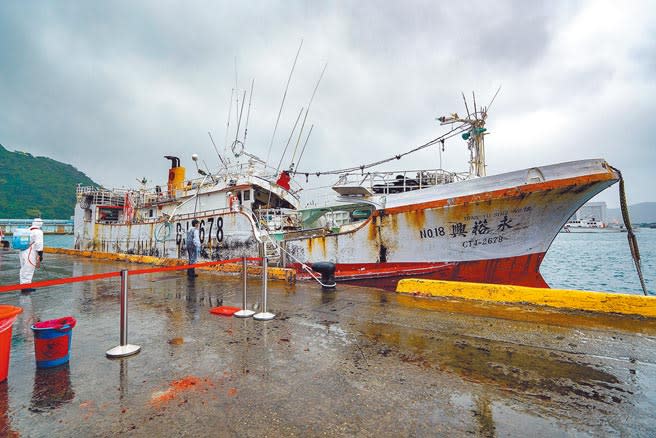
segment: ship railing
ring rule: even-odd
[[[264,209],[256,210],[255,216],[262,229],[268,232],[283,232],[317,230],[324,230],[332,232],[336,232],[344,227],[362,222],[370,217],[375,207],[365,202],[356,202],[344,204],[310,208],[301,210],[285,209]]]
[[[332,187],[339,192],[348,190],[349,188],[360,187],[365,188],[370,194],[380,194],[401,193],[439,185],[451,183],[469,178],[470,174],[466,172],[452,172],[441,169],[435,169],[431,170],[415,170],[393,171],[358,173],[347,173],[340,175],[339,180]]]
[[[275,184],[283,170],[269,166],[259,159],[249,159],[248,161],[235,163],[221,169],[215,174],[215,177],[222,179],[229,185],[236,183],[242,177],[250,177],[264,181],[270,184]],[[298,200],[298,193],[304,188],[293,178],[289,181],[290,187],[288,192]],[[290,176],[295,174],[291,171]]]
[[[253,160],[249,160],[249,162],[231,165],[219,171],[216,176],[222,176],[228,185],[232,183],[236,183],[240,177],[251,177],[265,182],[271,184],[275,184],[283,170],[276,169],[261,162]],[[302,186],[293,178],[289,182],[290,186],[289,193],[299,201],[298,193],[302,190]],[[294,172],[290,172],[291,177]]]
[[[87,208],[92,204],[110,206],[123,206],[125,201],[125,196],[128,191],[124,189],[117,189],[111,190],[94,187],[77,187],[76,193],[78,202],[85,208]]]
[[[301,213],[297,210],[281,208],[275,208],[273,209],[259,209],[255,211],[255,217],[260,228],[267,232],[294,230],[298,230],[302,228],[302,222]]]
[[[190,220],[201,217],[213,216],[230,212],[230,208],[217,208],[219,209],[205,210],[201,211],[203,212],[176,214],[170,217],[170,221],[175,221]]]
[[[217,181],[216,177],[201,177],[189,179],[184,182],[183,186],[174,190],[174,193],[169,193],[167,185],[162,186],[158,185],[151,187],[144,187],[137,189],[107,189],[90,186],[78,186],[76,189],[77,199],[79,200],[87,196],[93,196],[94,203],[103,202],[113,202],[114,199],[121,199],[120,204],[102,204],[105,205],[122,205],[127,193],[130,197],[135,207],[142,207],[148,205],[152,205],[173,200],[180,195],[186,195],[196,190],[200,187],[208,187],[216,185]]]

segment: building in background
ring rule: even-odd
[[[588,202],[581,207],[575,214],[571,219],[571,220],[600,222],[606,224],[608,223],[607,211],[607,207],[606,202]]]
[[[581,207],[569,220],[564,226],[561,231],[566,233],[573,232],[593,232],[624,231],[624,227],[618,224],[614,224],[609,227],[608,219],[607,206],[605,202],[588,202]]]

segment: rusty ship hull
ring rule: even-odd
[[[618,175],[604,160],[586,160],[470,180],[400,196],[395,200],[388,199],[386,208],[377,210],[358,232],[348,235],[329,235],[287,241],[287,246],[297,253],[300,259],[319,260],[336,259],[336,277],[344,281],[362,281],[380,286],[393,286],[399,278],[406,276],[425,278],[548,287],[539,271],[540,264],[553,240],[563,225],[582,204],[618,180]]]
[[[194,193],[182,193],[165,200],[117,205],[118,217],[113,221],[100,221],[98,213],[107,207],[88,199],[76,207],[76,248],[180,258],[186,258],[186,233],[193,218],[201,221],[202,260],[217,260],[266,254],[268,245],[280,249],[272,263],[297,269],[299,277],[309,277],[307,266],[320,261],[330,261],[336,265],[336,280],[392,288],[401,277],[413,277],[548,287],[539,270],[540,264],[557,233],[577,209],[591,198],[618,180],[618,173],[601,158],[539,167],[395,193],[360,192],[344,185],[333,187],[341,196],[341,205],[306,210],[289,208],[275,218],[270,210],[257,210],[249,200],[257,200],[259,189],[277,190],[279,201],[289,207],[293,202],[286,191],[272,183],[265,187],[251,177],[231,182],[228,187],[215,183]],[[228,191],[240,194],[240,205],[229,205]],[[311,218],[285,226],[285,220],[294,216]],[[329,223],[315,218],[323,213],[331,216]],[[346,219],[336,224],[335,215],[341,212]],[[354,218],[356,213],[366,209],[364,217]]]

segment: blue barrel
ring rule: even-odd
[[[72,337],[72,329],[76,325],[76,321],[72,316],[46,321],[36,323],[31,326],[34,336],[34,341],[36,364],[37,368],[49,368],[64,364],[69,362],[69,356]]]

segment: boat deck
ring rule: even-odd
[[[274,280],[269,283],[269,308],[278,318],[268,322],[220,317],[208,313],[213,305],[240,305],[241,278],[203,271],[194,280],[173,272],[130,277],[129,342],[143,347],[139,355],[119,360],[105,359],[105,352],[119,343],[118,278],[41,289],[29,294],[12,293],[0,295],[1,302],[25,308],[14,325],[10,370],[7,382],[0,385],[0,428],[2,435],[43,436],[445,436],[525,436],[527,429],[535,436],[588,435],[654,436],[656,432],[656,321],[651,319],[559,312],[516,306],[487,305],[400,295],[388,291],[339,285],[336,292],[323,292],[315,283],[299,282],[296,286]],[[30,323],[36,318],[43,320],[72,315],[79,321],[73,332],[70,365],[37,371]],[[112,271],[135,266],[47,253],[43,269],[37,272],[35,280]],[[14,283],[18,276],[18,255],[0,251],[0,284]],[[260,300],[261,283],[249,279],[249,305]]]

